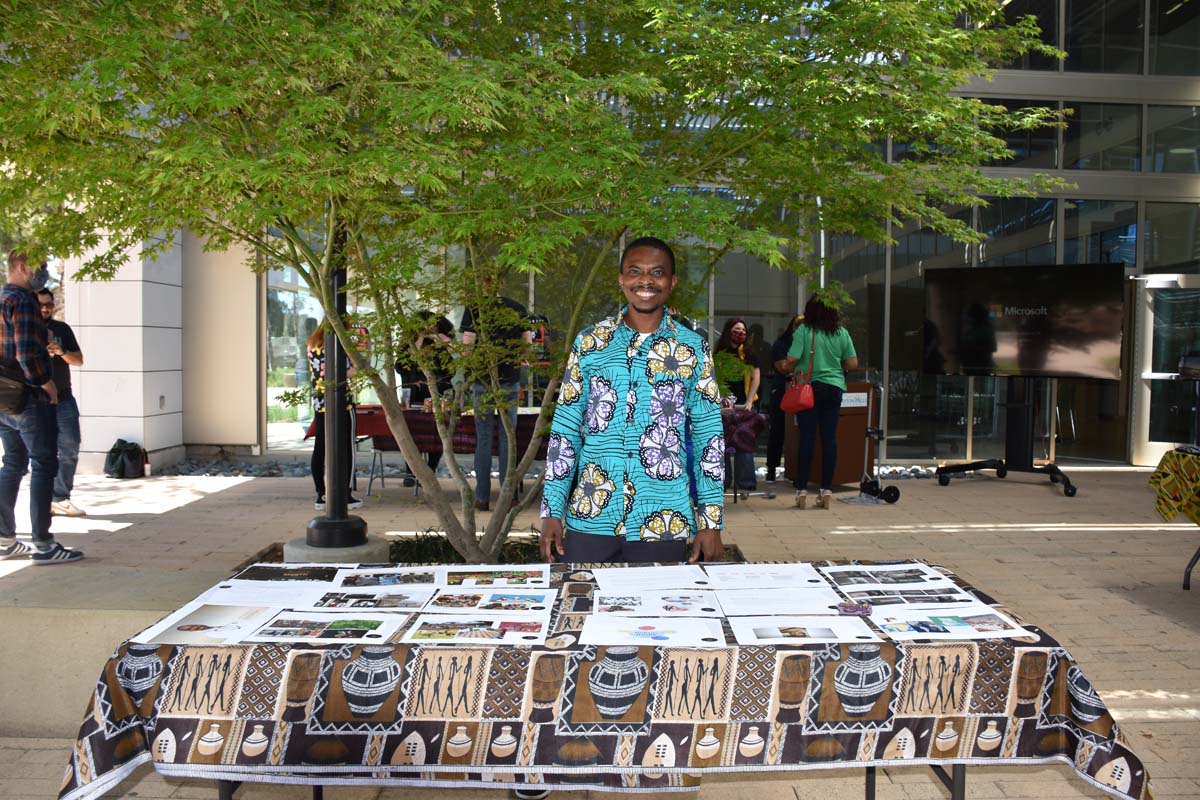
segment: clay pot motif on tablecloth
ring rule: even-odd
[[[1080,668],[1073,665],[1067,670],[1067,688],[1070,695],[1070,706],[1072,714],[1080,721],[1086,724],[1096,721],[1107,712],[1102,700]]]
[[[162,673],[164,665],[158,654],[158,644],[130,644],[115,668],[118,683],[130,695],[136,707],[140,707],[143,699],[155,684]]]
[[[244,756],[252,758],[262,754],[267,748],[269,740],[264,732],[264,724],[254,724],[252,733],[243,740],[241,749]]]
[[[706,727],[704,736],[698,739],[695,746],[695,753],[698,759],[706,759],[710,758],[719,752],[721,745],[721,740],[714,736],[714,727]]]
[[[221,748],[224,742],[224,737],[220,730],[219,724],[214,723],[210,725],[209,731],[199,738],[196,745],[196,751],[202,755],[211,755],[217,753]]]
[[[780,664],[778,688],[779,708],[777,719],[781,722],[797,722],[800,718],[802,705],[807,695],[810,672],[810,659],[806,656],[793,655],[785,657]]]
[[[491,751],[494,756],[499,758],[503,758],[508,756],[515,752],[518,742],[516,738],[512,733],[512,725],[502,725],[500,734],[491,742]]]
[[[1027,652],[1022,655],[1017,669],[1016,692],[1016,698],[1018,706],[1035,706],[1039,701],[1045,679],[1048,657],[1046,652]]]
[[[638,656],[638,648],[630,646],[607,647],[604,658],[593,665],[589,672],[588,683],[597,710],[602,717],[612,720],[621,718],[627,713],[645,688],[649,675],[649,669]]]
[[[401,673],[401,668],[392,655],[392,649],[387,647],[363,647],[358,657],[348,663],[342,670],[342,689],[352,714],[359,717],[371,716],[377,712],[394,689]]]
[[[980,751],[986,752],[990,752],[996,749],[1001,743],[1003,736],[997,728],[997,720],[988,720],[986,729],[978,734],[976,744]]]
[[[449,756],[454,757],[461,757],[469,752],[473,743],[473,739],[468,735],[466,726],[458,725],[455,729],[455,735],[450,738],[446,741],[446,751]]]
[[[530,692],[533,709],[529,718],[534,722],[546,722],[553,718],[553,709],[558,700],[565,674],[565,656],[557,654],[542,654],[534,661]]]
[[[285,704],[292,709],[299,709],[306,706],[311,697],[320,673],[321,657],[319,653],[306,653],[297,656],[293,659],[289,667],[285,694]]]
[[[848,646],[848,656],[834,671],[834,687],[843,709],[848,716],[859,717],[869,713],[888,687],[893,673],[892,667],[882,658],[880,645],[875,644],[857,644]]]
[[[954,723],[948,720],[944,722],[944,727],[934,739],[934,747],[939,751],[944,753],[953,750],[959,741],[959,733],[954,727]]]
[[[759,733],[759,726],[750,726],[746,734],[740,741],[738,745],[738,751],[743,757],[752,758],[760,754],[763,750],[765,743],[764,739]]]

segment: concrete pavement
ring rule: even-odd
[[[1059,488],[1033,475],[957,480],[944,489],[931,480],[895,481],[903,495],[896,506],[834,502],[831,511],[793,509],[789,486],[777,483],[778,499],[753,498],[728,507],[728,541],[738,545],[749,559],[924,558],[943,564],[1057,638],[1079,661],[1151,771],[1156,798],[1200,798],[1200,575],[1196,591],[1181,592],[1182,569],[1200,541],[1200,529],[1183,519],[1164,524],[1155,512],[1145,470],[1069,471],[1079,496],[1065,499]],[[90,512],[86,519],[55,519],[54,531],[64,543],[87,550],[85,562],[51,569],[0,561],[0,633],[7,645],[0,654],[0,798],[53,798],[95,676],[116,644],[196,595],[263,548],[301,534],[314,512],[308,479],[269,478],[161,477],[128,482],[81,475],[73,498]],[[745,780],[741,775],[706,779],[700,798],[861,798],[862,770],[827,770]],[[973,768],[967,773],[969,798],[1103,797],[1064,766]],[[375,535],[435,526],[435,516],[408,490],[392,481],[360,510]],[[213,786],[191,781],[165,781],[146,767],[109,796],[161,798],[215,797]],[[944,798],[946,794],[927,769],[880,770],[879,798]],[[330,787],[327,798],[422,798],[419,790]],[[255,785],[238,790],[238,798],[302,798],[304,788]],[[505,797],[494,791],[455,792],[455,800]]]

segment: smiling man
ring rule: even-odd
[[[672,248],[658,238],[644,237],[629,243],[622,255],[619,282],[626,301],[619,316],[606,318],[577,335],[568,360],[548,443],[547,474],[543,492],[541,554],[549,562],[556,552],[569,562],[717,561],[722,555],[724,443],[718,389],[708,344],[701,336],[675,323],[665,310],[676,280]]]

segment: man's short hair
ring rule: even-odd
[[[38,295],[45,295],[49,297],[53,303],[54,299],[54,293],[48,288],[44,288],[35,293]]]
[[[19,264],[27,265],[28,261],[28,255],[24,251],[13,250],[8,253],[7,260],[7,269],[11,270]]]
[[[640,247],[647,247],[659,250],[667,254],[670,264],[672,276],[675,272],[675,257],[672,248],[664,241],[658,238],[649,236],[644,236],[636,239],[628,243],[622,253],[619,266],[623,269],[623,264],[626,257],[631,250]]]

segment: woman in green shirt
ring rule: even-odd
[[[813,408],[797,414],[799,441],[795,505],[803,509],[807,502],[807,489],[816,436],[819,428],[822,448],[822,472],[817,507],[829,509],[832,482],[836,464],[836,432],[843,393],[846,389],[845,371],[857,368],[858,364],[855,348],[848,332],[840,323],[837,309],[827,305],[816,296],[806,303],[803,323],[795,331],[787,357],[776,365],[783,372],[808,372],[811,353],[812,367],[811,380],[815,402]]]

